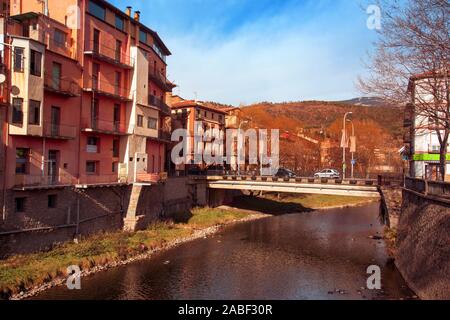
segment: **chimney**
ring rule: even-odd
[[[140,11],[135,11],[134,19],[138,22],[140,21]]]
[[[125,12],[127,15],[127,16],[131,17],[132,7],[130,6],[128,6],[125,11]]]

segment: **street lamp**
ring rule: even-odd
[[[354,149],[353,148],[352,142],[351,141],[350,150],[352,156],[351,167],[351,178],[354,179],[354,170],[355,160],[354,155],[356,150]],[[346,119],[351,123],[352,127],[352,138],[355,139],[355,129],[353,121],[350,119]]]
[[[344,116],[343,128],[341,145],[343,149],[343,177],[344,181],[346,177],[346,151],[347,143],[346,126],[347,118],[348,116],[353,114],[353,112],[347,112]]]
[[[240,155],[241,149],[239,145],[239,138],[241,134],[241,129],[242,125],[248,124],[250,122],[246,120],[242,121],[241,120],[238,130],[238,146],[237,150],[238,152],[237,157],[238,175],[239,176],[241,175],[240,168]],[[244,142],[244,153],[245,151],[245,140]],[[244,162],[245,164],[245,159]]]

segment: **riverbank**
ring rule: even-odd
[[[140,260],[147,259],[157,252],[169,249],[181,244],[211,235],[219,231],[222,226],[264,218],[273,215],[285,213],[304,212],[331,207],[333,200],[336,206],[342,206],[342,202],[347,201],[348,205],[360,205],[374,200],[367,199],[353,199],[345,197],[331,198],[327,196],[313,195],[302,197],[288,197],[278,200],[263,198],[241,197],[237,207],[212,209],[211,208],[195,209],[186,214],[178,215],[173,221],[153,224],[146,230],[134,233],[127,233],[119,232],[100,234],[74,243],[63,244],[48,252],[16,256],[0,262],[0,293],[2,298],[23,299],[37,294],[52,287],[65,283],[67,266],[79,265],[84,276]],[[306,207],[307,204],[315,204],[313,209]]]

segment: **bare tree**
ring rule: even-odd
[[[416,117],[415,130],[430,130],[436,132],[440,145],[440,165],[441,179],[445,180],[446,159],[450,130],[449,81],[450,31],[450,2],[446,0],[408,0],[407,2],[395,0],[379,0],[378,4],[382,11],[382,29],[378,31],[379,35],[374,52],[370,57],[370,62],[367,66],[369,70],[369,76],[359,79],[358,84],[361,91],[365,93],[381,97],[395,103],[403,104],[408,101],[412,103]]]

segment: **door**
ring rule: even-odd
[[[114,104],[114,112],[113,116],[114,126],[114,131],[117,132],[120,130],[120,105],[116,104],[115,106]]]
[[[53,63],[52,68],[52,88],[56,90],[61,90],[61,71],[62,67],[61,64],[57,63]]]
[[[98,128],[99,110],[99,103],[97,99],[93,99],[92,101],[91,110],[91,125],[92,129],[96,129]]]
[[[120,96],[121,96],[121,72],[115,72],[115,95]]]
[[[55,150],[49,150],[48,159],[48,180],[50,184],[54,184],[58,182],[58,157],[59,151]]]
[[[59,136],[60,132],[60,108],[58,107],[54,107],[54,105],[51,109],[51,135],[54,136]]]
[[[94,90],[98,90],[99,88],[99,79],[100,69],[100,65],[96,63],[95,62],[92,66],[92,89]]]
[[[93,50],[95,53],[99,53],[100,45],[100,31],[96,29],[94,29],[93,38]]]
[[[117,62],[121,62],[122,43],[121,41],[117,40],[116,41],[115,58],[115,59]]]

